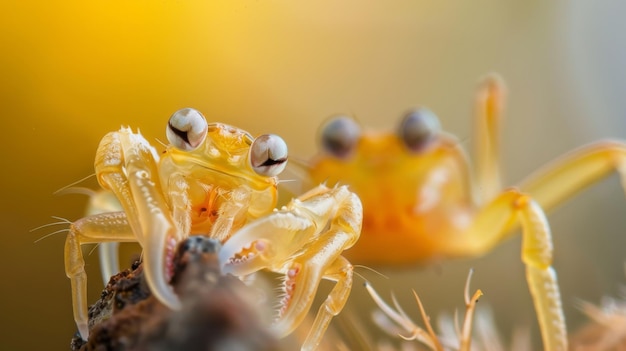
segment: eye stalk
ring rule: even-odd
[[[338,158],[347,158],[353,151],[361,135],[361,128],[353,118],[346,116],[337,116],[328,121],[321,130],[321,142],[323,149],[332,155]]]
[[[285,141],[279,136],[272,134],[266,134],[258,137],[254,140],[250,148],[250,160],[252,168],[257,174],[265,176],[276,176],[282,172],[286,166],[288,158],[288,150]]]
[[[440,123],[436,115],[426,108],[418,108],[407,113],[400,124],[398,133],[405,146],[410,150],[416,152],[424,150],[428,145],[439,133],[441,129]]]
[[[192,108],[185,108],[175,112],[170,118],[166,130],[166,135],[169,143],[179,149],[187,151],[191,151],[199,147],[205,139],[208,131],[208,125],[204,116],[198,111]]]

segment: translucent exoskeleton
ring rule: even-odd
[[[499,146],[499,130],[506,91],[502,81],[497,75],[489,75],[480,83],[475,102],[475,139],[474,169],[470,168],[468,160],[457,138],[441,131],[439,120],[431,111],[421,108],[410,111],[404,116],[396,133],[364,131],[352,117],[339,116],[328,121],[320,130],[322,151],[306,166],[312,181],[348,184],[361,198],[364,210],[363,231],[360,240],[345,256],[354,263],[376,265],[403,265],[427,262],[434,259],[477,256],[486,253],[521,227],[522,239],[522,259],[526,267],[526,277],[536,309],[545,350],[567,350],[566,328],[556,276],[552,267],[553,251],[551,232],[544,212],[568,200],[578,192],[614,171],[619,172],[624,185],[626,172],[626,144],[619,141],[601,141],[581,147],[547,165],[514,187],[502,189],[498,164]]]
[[[276,210],[278,175],[287,163],[287,146],[281,137],[269,134],[254,138],[247,132],[225,124],[209,123],[197,110],[186,108],[173,113],[166,128],[169,144],[161,156],[140,134],[125,127],[106,135],[101,141],[96,154],[95,165],[96,176],[101,186],[115,195],[123,210],[96,214],[80,219],[72,224],[65,244],[65,259],[66,275],[71,279],[74,315],[81,336],[86,339],[89,333],[87,312],[86,281],[81,245],[91,243],[124,242],[138,242],[141,246],[146,279],[152,293],[164,304],[173,309],[180,308],[180,301],[169,284],[172,273],[172,259],[177,243],[191,235],[205,235],[225,243],[219,255],[223,271],[241,276],[265,269],[282,274],[284,294],[276,321],[271,328],[282,337],[297,327],[309,310],[321,279],[329,279],[337,283],[317,314],[313,327],[303,345],[303,349],[312,349],[318,344],[332,317],[341,311],[350,292],[352,281],[352,265],[340,254],[356,242],[361,231],[362,209],[359,198],[344,186],[330,188],[321,185],[293,200],[280,210]],[[114,258],[105,256],[104,266],[114,267]]]

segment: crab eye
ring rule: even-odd
[[[325,124],[321,131],[321,143],[324,150],[338,158],[344,158],[350,155],[356,145],[361,133],[360,127],[353,118],[346,116],[339,116],[332,119]]]
[[[252,167],[257,174],[267,176],[275,176],[281,173],[286,166],[288,157],[288,150],[285,141],[279,136],[272,134],[266,134],[258,137],[254,140],[250,148],[250,159]]]
[[[185,108],[175,112],[170,118],[166,130],[166,135],[169,143],[182,150],[189,151],[196,149],[204,140],[206,137],[208,129],[208,125],[204,116],[198,111],[192,108]]]
[[[399,132],[400,137],[407,148],[413,151],[422,151],[428,144],[439,132],[441,128],[439,120],[434,113],[427,109],[423,108],[419,108],[406,114],[400,125]]]

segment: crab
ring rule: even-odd
[[[567,154],[533,174],[517,186],[502,189],[498,167],[499,142],[498,127],[502,118],[505,95],[503,80],[497,74],[490,74],[480,82],[475,101],[476,125],[475,167],[473,172],[458,139],[442,131],[437,116],[424,107],[409,111],[402,120],[396,133],[363,131],[354,118],[340,115],[330,119],[320,129],[321,151],[305,167],[312,181],[340,182],[349,185],[361,198],[364,210],[363,233],[359,241],[345,256],[353,263],[394,266],[423,264],[440,259],[480,256],[491,250],[501,242],[515,234],[520,226],[522,235],[522,259],[526,268],[526,277],[535,307],[545,350],[567,350],[566,328],[556,274],[552,266],[553,247],[549,225],[545,212],[568,200],[584,188],[616,170],[622,177],[622,185],[626,186],[626,143],[609,140],[589,144]]]
[[[100,213],[79,219],[71,225],[65,244],[65,271],[71,282],[74,317],[82,339],[88,338],[87,287],[81,245],[90,243],[137,242],[141,245],[146,281],[151,291],[161,303],[174,310],[181,308],[181,302],[170,285],[173,256],[177,244],[191,235],[204,235],[224,243],[219,255],[222,272],[243,277],[263,269],[279,273],[284,277],[282,297],[278,314],[270,329],[279,336],[286,336],[298,326],[310,309],[321,278],[337,282],[316,316],[313,327],[303,345],[302,349],[313,349],[320,341],[333,316],[340,313],[351,290],[353,266],[340,254],[359,239],[362,217],[362,208],[359,198],[345,186],[327,187],[321,184],[276,211],[278,175],[287,165],[287,146],[281,137],[269,133],[255,138],[243,130],[221,123],[208,123],[202,114],[195,109],[187,108],[176,112],[170,117],[166,131],[169,144],[161,156],[141,135],[126,127],[106,135],[99,144],[95,160],[95,173],[101,186],[115,195],[123,211]],[[110,258],[105,260],[105,265],[114,265]]]

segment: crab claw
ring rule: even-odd
[[[315,227],[312,221],[306,217],[286,211],[277,211],[268,216],[250,223],[232,235],[224,244],[219,254],[219,260],[223,272],[238,275],[246,275],[265,268],[279,269],[280,265],[304,245],[305,241],[313,235]]]
[[[288,250],[293,242],[291,232],[313,228],[298,220],[290,213],[274,213],[271,220],[259,220],[247,226],[238,232],[226,242],[219,253],[219,258],[223,273],[229,273],[240,276],[250,274],[262,269],[267,268],[284,273],[278,312],[275,322],[272,326],[273,333],[280,337],[287,335],[301,322],[312,304],[318,284],[321,279],[321,274],[319,270],[311,269],[304,263],[287,260],[296,252]],[[281,267],[273,267],[278,262],[284,266]],[[277,259],[286,254],[286,259]],[[285,224],[282,226],[274,226],[278,223]]]
[[[151,291],[159,301],[171,309],[176,310],[181,308],[180,300],[169,283],[172,275],[173,265],[173,260],[176,248],[175,231],[174,227],[166,220],[161,221],[159,216],[154,218],[149,227],[151,235],[147,235],[145,239],[144,252],[144,267],[146,279]]]
[[[282,295],[279,304],[279,309],[274,323],[271,327],[273,332],[280,337],[290,334],[303,320],[311,307],[319,284],[322,278],[321,272],[306,265],[297,262],[293,262],[287,267],[282,286]]]
[[[223,273],[230,273],[238,276],[250,274],[262,269],[269,269],[284,274],[281,297],[277,317],[272,327],[273,332],[279,337],[287,335],[293,331],[302,321],[311,307],[318,285],[323,276],[322,268],[307,264],[306,259],[311,253],[302,253],[302,248],[306,246],[308,240],[314,237],[317,227],[314,221],[297,211],[290,211],[282,210],[250,223],[235,233],[223,246],[219,254],[219,260]]]

